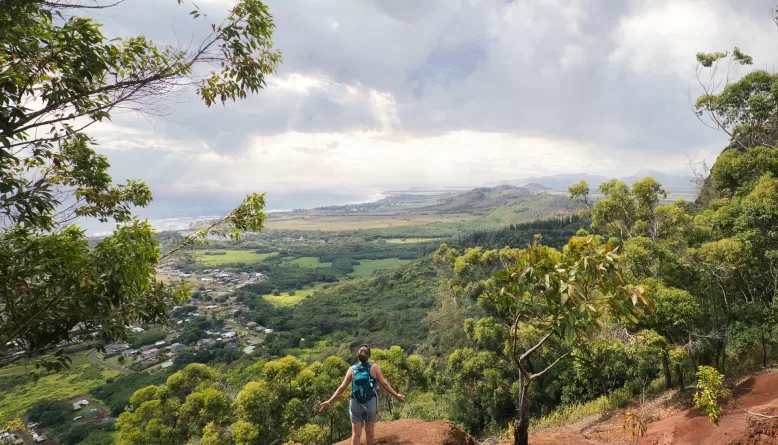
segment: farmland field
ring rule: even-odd
[[[295,295],[290,296],[288,292],[282,292],[280,296],[268,295],[264,295],[263,299],[277,306],[294,306],[298,304],[303,300],[309,296],[315,291],[323,286],[322,284],[316,284],[313,288],[297,290],[295,291]]]
[[[406,260],[395,258],[389,258],[391,259],[369,260],[361,260],[360,264],[353,266],[354,270],[349,276],[356,277],[367,276],[378,270],[396,268],[410,262],[410,260]]]
[[[365,215],[333,216],[314,214],[302,216],[286,216],[275,218],[269,218],[266,222],[267,229],[304,230],[321,230],[330,231],[404,227],[416,226],[437,223],[462,222],[472,220],[475,216],[464,213],[454,213],[450,214],[432,215],[410,214]]]
[[[199,262],[211,266],[217,266],[232,263],[256,263],[261,262],[267,258],[277,253],[266,253],[260,254],[256,253],[252,250],[199,250],[194,253],[194,259]],[[222,254],[218,253],[225,252]]]
[[[317,268],[320,267],[331,267],[332,263],[330,262],[320,262],[318,258],[314,257],[303,257],[284,262],[284,264],[289,265],[297,265],[301,267]]]

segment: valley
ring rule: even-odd
[[[206,1],[0,0],[0,445],[324,445],[360,443],[364,431],[367,445],[777,445],[778,433],[778,80],[771,58],[778,7],[768,2],[630,2],[619,7],[579,1],[465,2],[258,0]]]

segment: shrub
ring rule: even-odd
[[[709,366],[699,366],[697,374],[698,381],[696,385],[697,391],[694,395],[695,406],[699,409],[705,412],[710,421],[717,425],[724,411],[719,404],[719,399],[728,399],[732,393],[724,387],[723,382],[724,376],[714,368]]]

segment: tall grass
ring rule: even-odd
[[[663,378],[657,378],[648,384],[645,389],[641,389],[640,385],[634,382],[630,382],[622,388],[618,389],[589,402],[570,405],[561,407],[533,422],[531,426],[532,431],[548,428],[557,427],[576,422],[590,416],[597,416],[604,417],[613,413],[633,401],[636,396],[643,398],[659,393],[664,389],[664,382]]]

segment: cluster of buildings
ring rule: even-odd
[[[119,350],[115,350],[115,352],[121,352],[123,356],[128,357],[139,356],[144,360],[150,357],[154,357],[160,353],[166,352],[172,354],[176,354],[186,349],[186,346],[180,343],[174,343],[168,346],[164,346],[167,342],[163,340],[152,344],[143,346],[137,349],[131,349],[127,348]]]
[[[187,273],[170,266],[162,266],[158,268],[158,273],[163,275],[197,281],[200,292],[207,295],[216,296],[221,296],[231,291],[264,279],[264,274],[260,272],[234,272],[231,268],[217,269],[208,269],[197,272]]]

